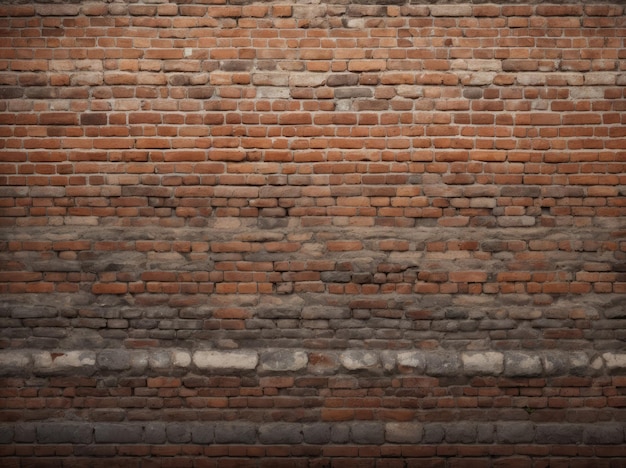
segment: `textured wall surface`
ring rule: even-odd
[[[411,4],[399,2],[163,2],[17,3],[0,5],[0,458],[1,466],[248,467],[580,466],[626,467],[626,17],[621,4]]]

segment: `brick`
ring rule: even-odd
[[[80,5],[38,5],[35,7],[37,15],[44,16],[75,16],[79,14],[80,9]]]
[[[175,3],[138,2],[1,5],[3,70],[0,76],[0,256],[1,438],[8,464],[60,465],[73,456],[79,465],[134,464],[150,456],[152,464],[218,466],[336,464],[529,466],[550,458],[563,465],[604,464],[623,456],[623,426],[624,312],[619,296],[626,291],[623,185],[623,58],[623,5],[532,2],[528,4],[360,2],[327,4]],[[86,423],[84,434],[70,427]]]
[[[357,251],[362,249],[362,245],[361,241],[355,240],[351,241],[327,241],[327,247],[330,252],[336,251]]]
[[[430,11],[431,15],[437,17],[452,17],[467,16],[471,16],[472,12],[472,7],[469,5],[430,5]]]

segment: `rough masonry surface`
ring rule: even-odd
[[[623,466],[626,459],[626,17],[621,2],[457,2],[191,0],[38,2],[22,0],[0,4],[0,454],[2,466],[242,467],[403,466]]]

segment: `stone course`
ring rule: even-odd
[[[584,428],[579,424],[558,423],[535,424],[523,421],[512,421],[495,425],[466,422],[456,423],[430,423],[426,424],[361,422],[340,426],[331,432],[331,426],[317,423],[268,423],[259,425],[241,422],[197,423],[190,424],[176,423],[162,423],[157,426],[138,423],[113,424],[109,423],[86,423],[76,422],[0,425],[3,443],[7,444],[14,440],[20,443],[63,444],[88,444],[93,442],[103,444],[161,444],[165,442],[173,444],[226,444],[231,443],[244,444],[285,445],[341,443],[364,445],[437,443],[444,440],[451,444],[492,443],[491,436],[495,432],[495,439],[502,444],[574,444],[609,445],[624,443],[625,424],[603,423],[589,425]],[[17,438],[25,431],[34,430],[35,436]]]
[[[0,349],[1,375],[64,375],[71,376],[80,371],[91,373],[102,371],[160,371],[164,369],[178,369],[197,372],[210,371],[246,371],[255,370],[260,373],[277,372],[285,373],[302,371],[323,355],[328,359],[340,363],[343,372],[357,371],[386,372],[392,374],[406,368],[423,375],[447,377],[460,375],[475,376],[487,375],[513,377],[530,377],[568,375],[575,368],[579,375],[598,375],[623,369],[621,365],[626,362],[626,353],[597,353],[592,357],[584,353],[574,353],[570,354],[546,351],[534,352],[505,351],[463,352],[414,351],[409,353],[404,351],[347,350],[340,353],[331,351],[311,352],[302,349],[252,350],[204,350],[186,351],[179,349],[130,350],[102,350],[96,353],[88,350],[57,351],[53,352],[25,349],[12,351]],[[579,368],[583,360],[588,364],[584,370]],[[65,365],[69,360],[73,365]],[[558,367],[553,363],[558,360]],[[94,366],[97,360],[99,367]]]

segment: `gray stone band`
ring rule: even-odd
[[[165,444],[257,444],[360,444],[377,445],[386,443],[401,444],[464,444],[487,443],[516,444],[584,444],[593,445],[620,444],[624,442],[626,423],[573,424],[567,423],[553,423],[537,424],[527,421],[431,423],[407,422],[382,422],[362,421],[336,424],[324,423],[271,423],[259,424],[236,421],[232,422],[138,423],[35,422],[0,425],[0,444],[22,443],[55,444]]]
[[[412,372],[436,377],[455,376],[475,376],[534,377],[564,375],[590,376],[616,373],[626,369],[626,353],[573,351],[568,353],[561,351],[541,352],[523,351],[483,351],[467,352],[408,350],[400,351],[355,349],[332,351],[313,351],[298,349],[280,349],[258,350],[251,349],[225,350],[208,349],[204,350],[160,349],[149,350],[105,349],[99,351],[81,350],[45,351],[28,349],[0,351],[0,375],[11,376],[38,374],[54,375],[80,372],[90,374],[99,371],[165,371],[178,370],[198,373],[220,371],[294,372],[306,369],[310,373],[362,371],[381,372]]]

